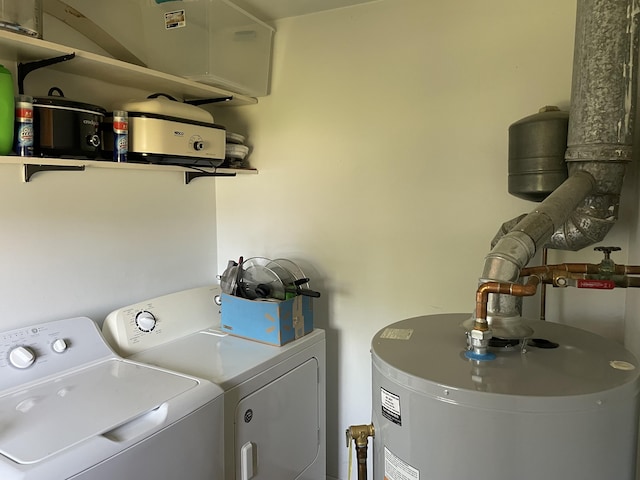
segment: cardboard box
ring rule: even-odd
[[[229,334],[273,345],[281,346],[305,335],[313,331],[313,317],[312,298],[300,295],[284,301],[272,301],[250,300],[222,293],[221,298],[221,329]]]

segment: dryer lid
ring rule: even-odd
[[[0,454],[20,464],[34,464],[95,436],[106,434],[111,430],[154,409],[198,385],[195,379],[119,359],[109,359],[98,364],[54,378],[19,391],[0,396]]]

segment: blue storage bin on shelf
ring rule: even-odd
[[[221,329],[229,334],[273,345],[280,346],[297,339],[313,331],[313,313],[312,298],[301,295],[282,301],[260,300],[250,300],[222,293],[221,298]]]

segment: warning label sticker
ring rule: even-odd
[[[165,12],[164,17],[165,29],[171,29],[185,27],[186,25],[186,19],[185,10],[175,10],[177,11]]]
[[[380,336],[380,338],[385,339],[401,340],[405,340],[405,341],[410,339],[413,333],[413,329],[384,328],[385,329]]]
[[[420,477],[419,470],[413,467],[395,455],[385,446],[384,451],[384,462],[385,466],[384,471],[384,480],[419,480]]]
[[[401,417],[400,404],[400,397],[388,391],[381,387],[381,405],[382,415],[389,420],[398,425],[402,425]]]

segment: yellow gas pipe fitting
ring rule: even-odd
[[[375,437],[375,429],[372,423],[367,425],[354,425],[346,429],[346,437],[347,447],[349,447],[351,439],[353,439],[356,445],[356,449],[358,464],[358,480],[367,480],[367,453],[368,437]]]

